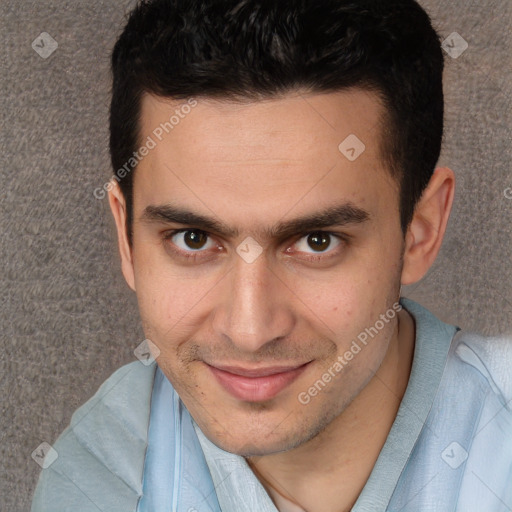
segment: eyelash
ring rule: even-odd
[[[184,251],[176,247],[176,245],[170,241],[174,236],[180,233],[184,233],[190,231],[195,231],[203,233],[210,238],[212,236],[207,232],[199,229],[189,228],[183,228],[165,232],[163,235],[163,243],[170,242],[167,246],[176,256],[183,258],[190,262],[194,262],[200,259],[205,259],[205,255],[201,254],[207,251]],[[305,237],[312,234],[324,234],[336,238],[341,244],[331,252],[335,253],[328,256],[323,256],[327,253],[320,253],[317,255],[312,254],[301,258],[309,262],[316,262],[329,259],[336,256],[340,249],[344,247],[348,242],[350,237],[346,235],[335,233],[328,231],[318,230],[303,234],[297,238],[292,245],[296,244],[300,240]]]

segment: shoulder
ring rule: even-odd
[[[151,396],[156,364],[145,366],[139,360],[119,368],[103,383],[93,397],[75,411],[68,426],[53,445],[58,457],[48,468],[42,470],[32,503],[32,512],[50,511],[55,512],[76,510],[85,511],[98,509],[129,512],[136,509],[136,504],[142,493],[142,481],[144,458],[147,441]]]
[[[486,337],[475,333],[460,331],[453,340],[452,352],[455,357],[466,364],[471,366],[481,374],[486,380],[492,389],[501,399],[507,409],[512,410],[512,337],[505,336],[493,337]]]

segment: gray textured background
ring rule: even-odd
[[[135,299],[122,279],[107,202],[94,199],[92,192],[110,177],[108,153],[109,54],[132,1],[3,1],[1,27],[2,139],[0,220],[2,224],[0,318],[1,440],[0,511],[27,511],[40,469],[29,454],[44,440],[51,444],[68,423],[71,415],[117,367],[134,359],[133,350],[143,339]],[[441,163],[454,168],[458,180],[455,204],[442,252],[425,280],[404,290],[406,295],[420,302],[446,321],[487,334],[512,333],[512,283],[511,260],[512,200],[504,197],[504,190],[512,185],[510,166],[511,76],[511,34],[512,3],[508,0],[422,0],[443,38],[458,31],[470,46],[457,60],[447,56],[445,79],[446,107],[446,136]],[[30,46],[41,32],[48,32],[58,43],[57,51],[44,60]]]

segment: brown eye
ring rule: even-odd
[[[321,232],[316,233],[311,233],[307,238],[307,243],[310,248],[317,252],[322,252],[329,248],[331,241],[331,236],[327,233]]]
[[[335,250],[341,246],[343,238],[339,235],[324,231],[316,231],[303,236],[293,246],[295,252],[312,255],[314,254],[320,257],[331,255],[335,253]]]
[[[204,232],[198,231],[194,231],[191,230],[184,232],[183,240],[187,247],[194,250],[202,249],[206,244],[208,240],[207,236]]]
[[[169,237],[173,244],[183,251],[200,251],[213,248],[215,244],[209,237],[208,233],[195,229],[188,229],[186,230],[178,231]]]

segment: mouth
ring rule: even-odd
[[[227,366],[219,365],[215,366],[207,364],[207,366],[221,386],[230,394],[234,397],[242,401],[255,402],[263,401],[271,399],[287,387],[303,373],[311,362],[305,364],[290,366],[277,366],[261,368],[247,368],[235,366]]]

